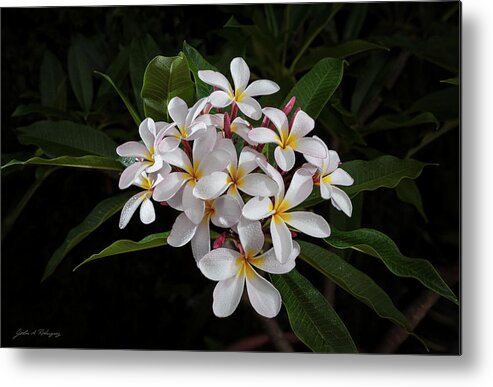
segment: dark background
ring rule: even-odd
[[[51,277],[40,283],[45,265],[71,228],[79,224],[98,202],[118,192],[117,177],[106,173],[65,168],[53,172],[35,193],[2,241],[2,347],[45,347],[225,350],[242,340],[265,334],[263,325],[249,305],[242,304],[230,318],[220,319],[212,315],[212,283],[197,270],[189,246],[177,249],[165,247],[103,259],[71,272],[79,262],[118,239],[138,240],[149,234],[169,230],[176,215],[172,210],[156,205],[158,221],[145,227],[135,217],[124,231],[118,229],[118,216],[113,217],[70,252]],[[44,118],[38,114],[11,117],[18,105],[39,101],[40,64],[45,50],[50,49],[66,69],[68,48],[75,37],[81,35],[93,43],[98,69],[104,71],[122,49],[147,33],[156,41],[162,55],[172,56],[180,52],[184,39],[228,76],[228,65],[233,56],[242,55],[250,65],[254,77],[267,77],[279,82],[285,95],[294,80],[282,73],[277,51],[267,52],[257,36],[245,36],[240,28],[224,28],[233,15],[240,24],[257,26],[266,33],[265,15],[276,15],[281,43],[285,5],[246,5],[242,6],[216,6],[1,9],[2,35],[2,164],[12,158],[32,154],[35,148],[20,145],[14,129]],[[356,39],[370,40],[389,47],[389,51],[364,53],[349,57],[342,85],[334,98],[349,110],[353,96],[375,62],[381,59],[391,64],[408,53],[391,88],[384,87],[385,79],[374,78],[375,93],[382,100],[366,119],[364,107],[375,101],[374,95],[369,95],[362,109],[353,113],[362,125],[380,115],[404,111],[420,98],[431,95],[423,110],[432,112],[443,126],[459,118],[459,88],[438,81],[458,76],[459,69],[459,4],[452,2],[436,3],[396,3],[346,4],[310,45],[314,48],[333,45]],[[456,279],[460,255],[460,130],[454,128],[414,155],[415,159],[439,164],[426,168],[417,181],[428,222],[410,205],[399,200],[393,190],[382,189],[365,194],[360,226],[375,228],[390,236],[406,256],[427,258],[438,268],[452,273],[455,294],[460,291]],[[345,143],[329,128],[317,126],[317,134],[340,152],[342,160],[370,159],[381,152],[401,157],[431,129],[427,124],[367,136],[367,148]],[[362,352],[374,352],[391,325],[341,289],[335,291],[335,307]],[[456,354],[460,351],[459,308],[441,298],[418,326],[417,332],[429,345],[431,353]],[[348,259],[385,289],[399,308],[404,311],[424,290],[418,282],[393,276],[379,260],[354,253]],[[118,143],[136,137],[137,130],[117,95],[110,91],[96,103],[86,123],[96,126],[102,124],[126,131],[113,136]],[[35,168],[26,167],[2,174],[2,222],[34,180]],[[291,16],[308,12],[309,16],[289,28],[294,32],[288,44],[286,64],[293,59],[308,35],[314,17],[331,13],[332,4],[318,5],[291,5]],[[58,339],[35,336],[12,338],[19,329],[27,330],[44,329],[62,334]],[[320,275],[301,261],[297,267],[321,290],[326,284]],[[425,347],[411,337],[399,348],[398,353],[426,353]],[[66,109],[77,111],[77,101],[68,86]],[[284,308],[277,319],[284,331],[291,331]],[[132,95],[128,76],[119,85],[128,95]],[[270,343],[242,348],[238,348],[275,350]],[[308,350],[299,342],[294,345],[300,351]],[[95,91],[102,82],[94,78]],[[328,214],[327,204],[318,209]]]

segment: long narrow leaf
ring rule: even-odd
[[[35,157],[24,161],[13,160],[1,167],[2,170],[16,165],[47,165],[65,167],[110,170],[119,171],[123,170],[123,165],[114,159],[98,156],[87,156],[77,157],[64,156],[56,158],[50,159]]]
[[[342,288],[375,311],[379,316],[387,319],[409,331],[409,325],[405,317],[395,306],[387,293],[380,287],[368,276],[334,253],[313,244],[302,241],[298,241],[301,248],[301,258]]]
[[[141,119],[138,113],[125,95],[109,76],[105,74],[98,71],[94,71],[95,74],[105,79],[114,89],[120,97],[122,100],[133,119],[137,126],[141,123]]]
[[[120,240],[115,242],[98,253],[92,255],[74,268],[74,271],[83,265],[89,262],[105,257],[132,252],[144,250],[157,247],[163,246],[167,244],[167,238],[170,232],[164,232],[162,233],[149,235],[141,240],[137,242],[129,240]]]
[[[397,276],[414,278],[421,282],[426,287],[453,302],[458,304],[457,298],[428,260],[416,258],[411,258],[404,256],[394,242],[386,235],[376,230],[363,228],[351,231],[340,231],[332,228],[332,233],[330,237],[325,239],[328,244],[339,249],[345,249],[350,248],[381,259],[388,269]]]
[[[332,307],[318,290],[314,288],[312,284],[294,268],[290,273],[282,275],[271,275],[272,281],[275,286],[279,291],[281,295],[288,314],[289,320],[295,334],[311,349],[315,352],[323,352],[352,353],[357,352],[356,347],[346,327]]]

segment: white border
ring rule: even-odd
[[[57,386],[94,386],[105,385],[134,386],[166,385],[263,386],[354,386],[358,385],[383,387],[390,386],[487,386],[493,379],[491,355],[493,348],[492,288],[493,260],[491,242],[492,237],[493,167],[490,162],[493,140],[492,75],[493,71],[492,50],[493,28],[491,0],[464,0],[463,5],[463,61],[462,182],[463,248],[462,252],[463,282],[463,356],[455,357],[359,355],[355,356],[271,354],[240,354],[218,353],[65,350],[34,350],[0,349],[0,379],[2,386],[16,385]],[[35,2],[18,0],[14,1],[1,1],[0,6],[41,6]],[[80,5],[103,5],[136,3],[121,1],[76,2]],[[42,5],[68,5],[62,1],[50,1]],[[159,1],[145,1],[146,4],[163,4]]]

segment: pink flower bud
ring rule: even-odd
[[[294,105],[296,101],[296,97],[294,95],[288,102],[284,108],[282,110],[287,116],[291,111],[294,106]]]
[[[213,249],[221,248],[224,244],[226,240],[226,233],[221,233],[216,239],[213,244]]]

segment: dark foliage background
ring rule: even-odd
[[[116,240],[125,238],[137,240],[151,233],[169,230],[175,217],[169,208],[157,208],[157,222],[145,227],[135,218],[124,231],[119,230],[116,215],[72,251],[48,280],[40,282],[45,265],[71,228],[80,223],[98,202],[117,192],[117,177],[107,173],[66,168],[53,172],[38,189],[2,239],[2,346],[226,350],[238,341],[264,334],[264,326],[249,306],[241,305],[229,319],[214,318],[211,307],[213,283],[203,277],[196,267],[188,245],[179,249],[166,247],[104,259],[71,272],[79,262]],[[389,48],[348,55],[343,83],[331,102],[345,108],[333,110],[345,127],[352,120],[356,132],[381,115],[431,112],[444,133],[412,156],[418,160],[439,164],[426,168],[417,181],[427,222],[413,206],[398,199],[395,191],[383,189],[365,194],[360,226],[371,227],[388,234],[407,256],[428,258],[436,267],[457,273],[460,253],[460,166],[459,87],[441,81],[459,76],[459,4],[455,2],[432,3],[372,3],[344,4],[311,43],[304,57],[317,56],[315,48],[328,47],[361,38]],[[148,34],[156,41],[160,55],[176,56],[185,40],[227,75],[231,58],[244,55],[255,76],[276,80],[285,94],[306,69],[293,73],[286,71],[310,34],[317,17],[325,17],[335,10],[332,4],[313,5],[173,6],[158,7],[1,9],[2,34],[2,164],[12,158],[26,157],[36,149],[18,143],[14,129],[44,118],[43,112],[12,116],[18,106],[40,102],[40,67],[45,50],[50,50],[67,69],[67,52],[74,39],[84,39],[93,54],[94,69],[105,72],[120,52]],[[370,159],[382,153],[403,157],[436,127],[430,121],[365,135],[366,146],[347,139],[331,126],[319,125],[316,133],[341,153],[341,160]],[[88,117],[82,116],[68,80],[65,109],[75,118],[108,132],[118,143],[137,136],[136,127],[116,94],[109,88],[95,102]],[[362,352],[374,352],[391,325],[341,289],[335,289],[335,307]],[[454,354],[460,351],[459,308],[441,298],[421,322],[416,331],[428,343],[431,353]],[[394,277],[378,260],[354,253],[346,257],[380,284],[403,312],[424,289],[417,281]],[[2,174],[2,225],[34,180],[35,168],[27,167]],[[36,336],[12,338],[19,329],[41,329],[62,333],[58,339]],[[322,276],[300,261],[299,268],[320,290],[327,286]],[[411,337],[397,350],[401,353],[427,353],[419,342]],[[134,98],[127,67],[118,83],[126,94]],[[291,331],[284,311],[277,318],[283,330]],[[259,35],[236,25],[256,25],[263,34]],[[252,349],[275,350],[269,343]],[[319,209],[328,216],[330,207],[323,205]],[[95,91],[103,83],[94,77]],[[290,41],[284,41],[285,31],[290,31]],[[290,25],[286,25],[286,12],[290,12]],[[308,350],[298,342],[295,349]],[[459,293],[457,277],[453,291]]]

